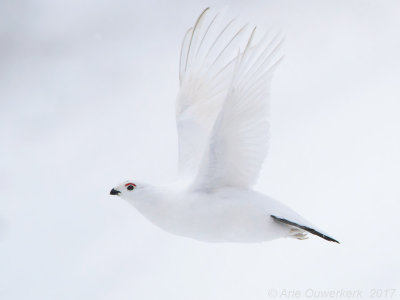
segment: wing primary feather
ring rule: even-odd
[[[236,39],[243,33],[248,26],[248,24],[246,24],[240,28],[229,41],[225,46],[218,54],[214,60],[211,64],[210,67],[214,66],[215,64],[221,57],[228,48],[233,42]],[[210,81],[212,82],[228,68],[231,64],[233,62],[238,58],[234,57],[226,64],[214,75],[213,76]],[[207,55],[209,55],[212,49],[224,32],[235,20],[233,19],[230,24],[227,25],[224,29],[219,35],[210,48]],[[211,89],[215,86],[217,86],[221,84],[221,82],[216,82],[211,88]],[[205,83],[203,83],[199,85],[199,89],[200,87]],[[207,29],[206,33],[208,32],[210,25]],[[215,18],[211,21],[214,22]],[[202,44],[204,37],[203,38],[201,44]]]
[[[254,50],[257,50],[257,47],[252,47],[253,50],[251,54],[248,59],[248,65],[249,65],[248,69],[253,66],[254,62],[255,64],[254,60],[258,52]],[[268,35],[269,37],[269,33],[266,33],[258,44],[261,45],[265,44],[265,40],[266,42]],[[249,70],[246,70],[245,75],[247,72]]]
[[[231,44],[243,31],[247,28],[248,24],[246,24],[240,28],[233,37],[225,46],[221,52],[220,50],[220,52],[215,59],[211,65],[212,67],[221,56]]]
[[[228,43],[224,48],[218,55],[217,57],[212,64],[213,66],[219,58],[223,53],[236,38],[248,27],[248,24],[246,24],[239,29],[234,36]],[[239,55],[240,55],[240,51],[239,50],[239,54],[230,61],[223,67],[222,67],[220,71],[219,71],[212,77],[211,81],[214,81],[225,69],[231,65],[231,63],[238,59]],[[217,82],[211,87],[212,90],[215,86],[219,86],[221,82]],[[249,42],[251,42],[250,39],[252,39],[252,35],[253,35],[256,28],[254,28],[251,36],[249,40]]]
[[[211,27],[212,26],[219,15],[219,11],[214,17],[208,26],[202,38],[199,46],[197,50],[196,55],[197,56],[207,35]]]
[[[192,44],[194,36],[197,32],[197,30],[196,30],[204,16],[206,15],[207,11],[209,11],[210,8],[208,6],[200,15],[196,21],[196,22],[193,28],[192,33],[189,44],[187,57],[185,67],[185,71],[187,70],[187,66],[190,60],[191,56]]]
[[[224,28],[219,34],[216,38],[211,46],[208,51],[206,56],[210,55],[211,50],[212,51],[216,44],[219,40],[223,34],[233,23],[234,21],[235,23],[236,19],[232,19]]]
[[[254,27],[247,42],[246,46],[244,50],[241,58],[241,62],[243,61],[248,53],[249,50],[254,37],[256,31],[256,27]]]
[[[256,70],[254,74],[252,74],[252,78],[257,78],[253,80],[256,81],[265,74],[272,73],[275,69],[277,65],[276,66],[276,62],[280,62],[281,60],[280,58],[274,63],[267,68],[265,71],[265,69],[270,62],[271,64],[271,62],[277,54],[276,52],[270,54],[272,55],[264,61],[261,67]],[[242,85],[244,84],[242,81]],[[275,66],[274,67],[274,68],[271,67]],[[263,74],[259,75],[261,73]],[[265,72],[263,73],[261,72]]]
[[[223,72],[224,71],[235,61],[237,60],[237,57],[235,57],[232,59],[214,75],[211,79],[212,80],[214,80],[220,76]]]
[[[180,57],[179,66],[179,78],[180,82],[182,82],[182,78],[185,70],[183,69],[183,65],[186,64],[187,52],[185,58],[184,57],[184,53],[185,43],[187,42],[188,36],[192,34],[193,28],[194,27],[190,27],[186,32],[184,36],[184,38],[182,42]],[[185,61],[185,62],[182,61],[186,60]]]
[[[255,62],[251,64],[251,65],[244,75],[241,80],[238,84],[240,86],[248,81],[250,77],[256,74],[261,70],[264,70],[267,64],[275,57],[283,42],[283,39],[279,39],[279,35],[275,36],[271,42],[262,52],[257,58]]]
[[[255,74],[261,69],[262,69],[268,65],[276,56],[278,54],[278,50],[280,49],[283,42],[283,41],[281,38],[278,42],[270,52],[269,54],[264,60],[260,66],[254,73]]]

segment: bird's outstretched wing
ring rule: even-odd
[[[268,35],[264,36],[260,41],[255,42],[255,28],[250,36],[246,45],[238,55],[233,72],[233,77],[219,113],[213,126],[204,155],[202,159],[198,173],[194,181],[193,189],[210,190],[225,186],[248,187],[255,183],[267,152],[268,140],[268,126],[267,113],[270,83],[273,73],[281,58],[278,51],[282,41],[279,36],[272,37]]]
[[[179,75],[180,79],[180,88],[176,105],[176,114],[179,144],[179,175],[187,180],[193,179],[199,170],[200,162],[208,145],[210,133],[227,95],[232,78],[239,47],[245,43],[248,37],[247,26],[235,20],[226,21],[223,11],[215,14],[207,8],[202,13],[193,27],[188,30],[184,38],[181,51]]]

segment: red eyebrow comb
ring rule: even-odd
[[[136,187],[136,184],[132,183],[128,183],[124,185],[126,186],[130,186],[131,185]]]

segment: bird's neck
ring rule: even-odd
[[[140,191],[132,195],[132,197],[126,200],[132,205],[141,213],[151,220],[159,215],[164,213],[170,205],[173,196],[170,190],[164,187],[154,186],[148,186]]]

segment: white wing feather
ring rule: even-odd
[[[256,181],[268,148],[268,127],[267,112],[270,82],[274,70],[280,60],[278,53],[281,43],[281,39],[277,37],[271,39],[266,35],[258,44],[252,46],[255,29],[251,35],[245,48],[239,55],[235,63],[234,75],[222,108],[213,127],[212,133],[197,176],[194,182],[193,188],[209,190],[224,186],[249,187]]]
[[[181,53],[179,74],[180,80],[180,89],[177,100],[176,113],[179,144],[179,170],[180,176],[188,180],[193,179],[199,170],[199,165],[208,144],[210,133],[228,92],[232,77],[239,46],[245,37],[246,26],[242,26],[234,20],[226,23],[223,17],[223,13],[211,14],[209,9],[205,9],[193,27],[188,30],[183,41]]]

